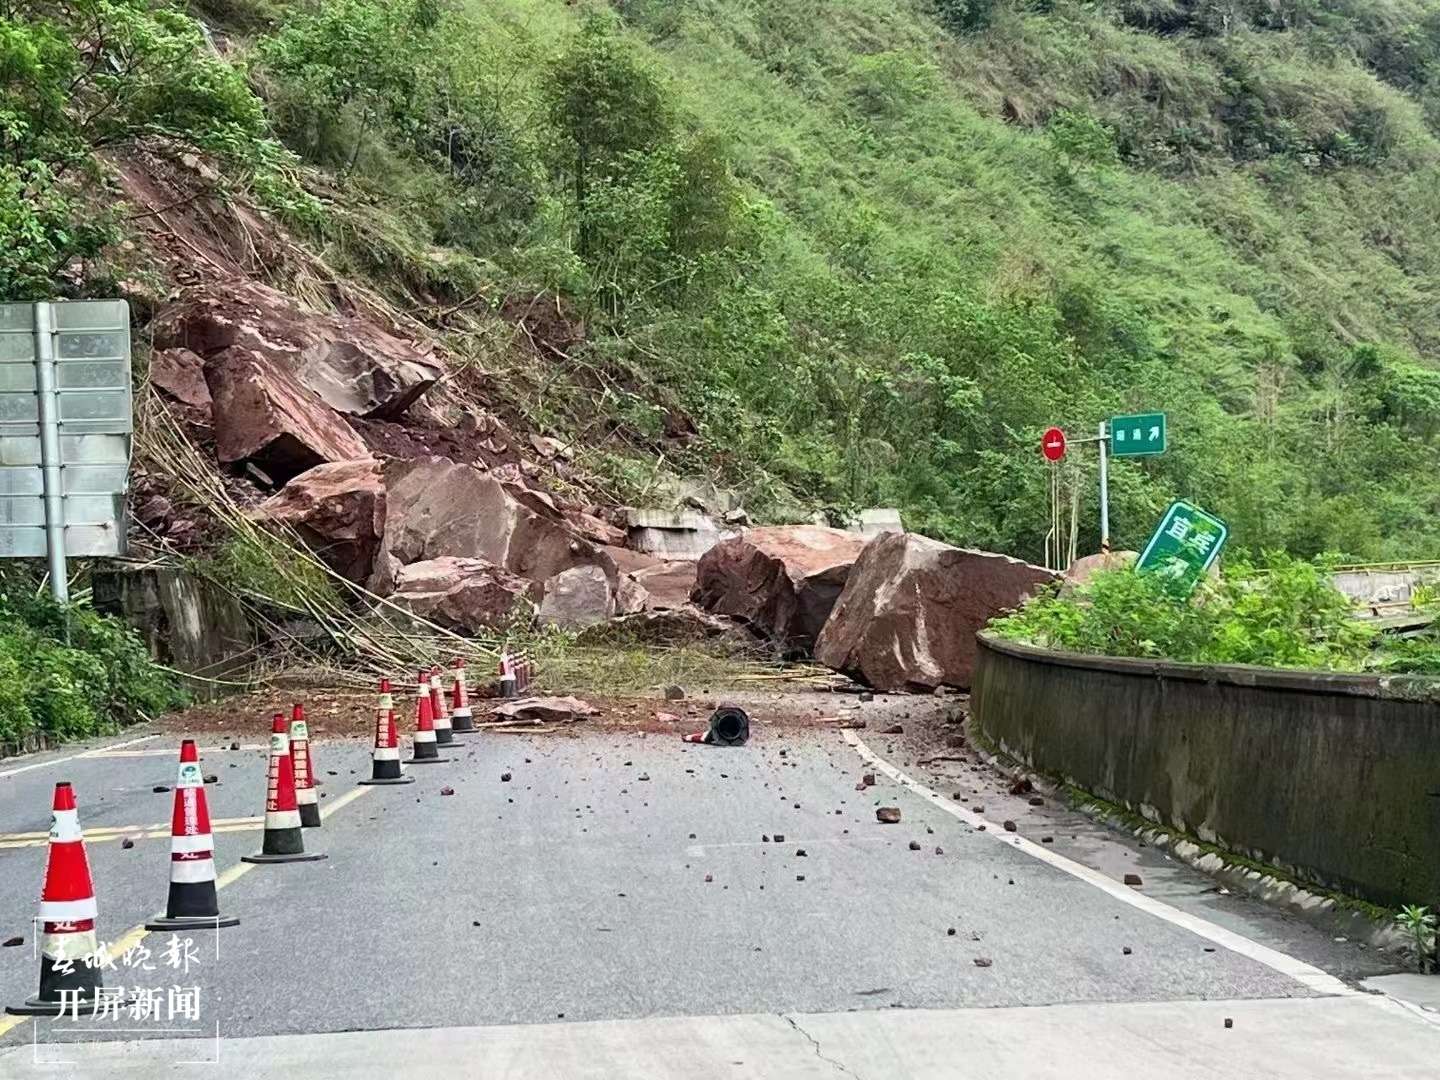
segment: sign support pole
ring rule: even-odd
[[[1100,551],[1107,554],[1110,550],[1109,498],[1108,483],[1108,442],[1109,434],[1106,421],[1101,421],[1098,428],[1099,464],[1099,486],[1100,532]]]
[[[65,543],[64,506],[62,495],[62,476],[57,407],[52,310],[50,303],[34,304],[34,323],[38,405],[46,542],[51,594],[58,603],[65,604],[69,601]]]

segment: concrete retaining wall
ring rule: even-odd
[[[1440,680],[1306,673],[1082,656],[1020,646],[983,635],[972,691],[972,716],[982,732],[1012,757],[1163,824],[1304,878],[1379,903],[1440,903]]]

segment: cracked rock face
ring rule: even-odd
[[[968,688],[976,657],[975,635],[993,617],[1018,605],[1036,589],[1058,577],[1055,573],[1003,555],[953,547],[915,534],[885,533],[869,542],[852,567],[844,589],[816,642],[816,660],[881,690],[932,689],[940,685]]]

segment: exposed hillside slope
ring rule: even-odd
[[[1397,558],[1440,555],[1440,305],[1440,0],[1112,0],[720,0],[565,3],[560,0],[344,0],[200,5],[220,54],[161,11],[178,63],[126,67],[146,43],[118,32],[96,45],[85,3],[18,5],[19,27],[57,29],[5,37],[4,109],[32,125],[5,132],[0,227],[26,240],[0,266],[8,293],[42,291],[54,271],[69,289],[98,291],[127,256],[112,234],[74,230],[73,187],[25,165],[58,153],[38,127],[68,131],[63,160],[130,143],[155,153],[198,148],[221,167],[222,187],[286,225],[328,272],[378,294],[443,337],[447,360],[511,423],[577,443],[576,482],[615,499],[643,499],[667,472],[708,472],[743,489],[761,515],[879,503],[900,505],[913,528],[1038,559],[1048,524],[1047,476],[1033,443],[1048,422],[1081,431],[1113,411],[1162,408],[1172,415],[1172,453],[1114,471],[1116,541],[1135,545],[1171,496],[1192,496],[1228,517],[1238,545]],[[25,90],[38,43],[101,77]],[[1078,454],[1065,477],[1081,493],[1080,547],[1094,546],[1091,461]],[[143,3],[106,6],[125,26],[157,20]],[[14,214],[17,193],[44,190],[39,214]]]

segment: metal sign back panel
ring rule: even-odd
[[[73,557],[123,555],[126,531],[124,518],[133,426],[129,310],[125,301],[77,301],[42,304],[0,304],[0,557],[43,557],[47,555],[42,415],[53,418],[58,456],[58,482],[65,554]],[[50,408],[41,409],[41,363],[54,363]],[[42,358],[36,328],[44,325],[49,346]],[[47,319],[36,310],[43,306]]]

